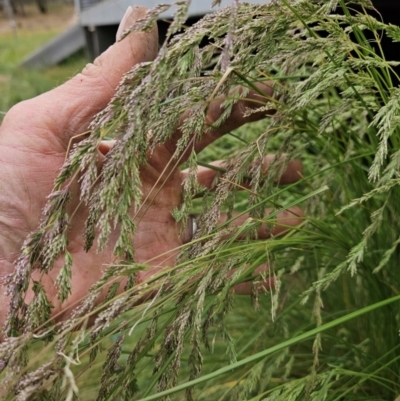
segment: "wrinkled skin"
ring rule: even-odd
[[[154,59],[158,48],[157,29],[147,33],[134,32],[110,48],[93,63],[88,65],[82,72],[63,85],[38,97],[21,103],[13,107],[6,116],[0,129],[0,287],[5,276],[11,273],[23,242],[27,235],[37,228],[47,195],[51,192],[56,177],[65,160],[66,154],[71,138],[85,131],[94,115],[105,107],[110,100],[122,76],[137,63]],[[174,151],[174,139],[159,148],[148,160],[148,165],[142,169],[143,192],[145,197],[150,194],[149,201],[144,205],[134,242],[137,261],[141,263],[151,260],[150,265],[154,266],[153,270],[139,275],[139,280],[143,280],[163,266],[173,266],[176,254],[173,250],[191,239],[181,235],[179,229],[170,212],[180,204],[182,197],[182,181],[185,175],[179,168],[172,169],[168,179],[161,178],[161,188],[156,199],[152,199],[156,191],[151,192],[156,182],[163,173]],[[93,250],[87,253],[83,251],[83,224],[88,212],[84,207],[79,207],[72,222],[69,234],[69,250],[74,260],[72,280],[72,295],[61,305],[57,299],[57,292],[54,283],[63,262],[58,260],[50,275],[41,277],[34,272],[33,279],[41,279],[50,298],[55,306],[53,314],[67,315],[72,305],[84,297],[91,285],[101,278],[106,266],[113,261],[113,249],[117,234],[113,233],[108,245],[100,254]],[[199,151],[223,134],[249,121],[242,116],[246,107],[252,107],[251,99],[237,104],[231,116],[225,124],[217,130],[213,130],[195,147]],[[281,178],[281,182],[295,182],[301,174],[301,162],[294,161],[289,163]],[[120,25],[125,29],[146,12],[144,8],[135,7]],[[283,225],[297,225],[300,221],[301,211],[296,209],[293,215],[288,212],[279,217]],[[200,183],[210,187],[215,175],[213,170],[201,169],[198,176]],[[220,112],[220,101],[216,101],[210,105],[207,121],[211,123],[217,119]],[[7,307],[4,285],[0,294],[0,324],[4,323]],[[105,156],[113,144],[105,142],[99,146],[99,168],[104,161]],[[73,185],[73,195],[72,208],[77,207],[79,185]],[[251,120],[263,119],[266,115],[252,114]],[[248,287],[242,285],[238,290],[244,293],[249,291]],[[267,95],[272,95],[271,87],[263,87]],[[29,303],[33,296],[30,290],[25,301]],[[247,97],[261,97],[253,93]],[[177,128],[175,140],[180,136]],[[276,233],[283,231],[277,227]]]

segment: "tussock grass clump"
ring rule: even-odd
[[[400,42],[400,27],[388,25],[368,14],[372,7],[370,0],[310,0],[306,1],[278,0],[266,5],[237,4],[214,12],[183,32],[169,38],[154,63],[141,64],[126,75],[110,105],[92,122],[90,137],[76,145],[58,179],[40,229],[27,240],[10,287],[12,300],[7,329],[12,336],[0,346],[4,399],[32,400],[79,399],[126,400],[192,399],[273,401],[322,400],[395,400],[400,393],[399,319],[400,283],[398,264],[400,237],[399,199],[400,127],[400,94],[397,61],[387,60],[380,45],[383,35]],[[193,242],[182,248],[177,265],[149,279],[146,286],[132,284],[118,297],[112,284],[108,298],[98,307],[94,302],[102,288],[126,276],[132,277],[147,266],[136,264],[130,240],[136,224],[127,220],[126,211],[131,205],[139,207],[142,201],[139,172],[149,149],[169,139],[180,115],[191,108],[176,155],[189,148],[194,134],[200,138],[205,129],[205,112],[211,100],[226,95],[233,86],[242,85],[241,97],[262,82],[273,81],[274,97],[261,102],[258,110],[277,110],[273,118],[240,130],[200,155],[191,154],[183,206],[173,214],[183,222],[193,210],[201,210],[200,231]],[[86,227],[86,248],[106,244],[112,224],[122,227],[116,253],[119,262],[111,266],[68,321],[58,324],[48,321],[51,303],[38,283],[29,315],[21,314],[22,302],[32,268],[36,265],[46,273],[60,254],[65,254],[65,268],[58,282],[60,299],[68,298],[71,260],[66,250],[68,179],[82,173],[83,200],[91,208]],[[249,241],[262,221],[274,226],[277,213],[297,205],[305,209],[304,223],[285,237]],[[195,169],[220,154],[223,147],[229,148],[230,157],[215,192],[204,191],[195,181]],[[268,262],[275,288],[265,295],[255,281],[252,302],[234,294],[232,286],[253,278],[255,268]],[[302,181],[283,187],[272,185],[282,168],[279,156],[285,153],[287,162],[300,157],[306,167]],[[220,238],[229,228],[217,225],[220,209],[248,211],[253,217],[226,241]],[[104,136],[119,138],[100,176],[96,167],[96,148]],[[181,1],[169,34],[179,32],[189,4]],[[263,179],[261,157],[274,151],[278,156]],[[165,7],[160,7],[131,29],[147,29]],[[220,125],[239,97],[227,97]],[[239,194],[238,187],[250,173],[250,190]],[[156,296],[138,306],[138,301],[151,290]],[[97,313],[93,326],[88,326],[88,317]],[[266,206],[275,210],[266,217]],[[126,179],[135,184],[127,188]]]

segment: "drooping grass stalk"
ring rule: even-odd
[[[354,319],[362,315],[390,304],[394,302],[400,301],[400,295],[356,311],[307,332],[277,345],[261,352],[246,358],[231,365],[226,366],[211,374],[203,376],[200,378],[173,388],[173,389],[164,391],[145,398],[140,399],[140,401],[150,401],[182,390],[213,378],[219,375],[225,374],[230,372],[237,368],[265,357],[279,350],[290,346],[322,332]]]

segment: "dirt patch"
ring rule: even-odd
[[[60,31],[77,22],[77,17],[75,13],[73,5],[49,2],[49,10],[47,14],[41,14],[38,8],[32,4],[26,5],[24,8],[24,15],[15,15],[15,19],[17,27],[17,34],[19,29],[25,32],[44,31]],[[0,34],[12,33],[12,28],[4,10],[0,12]]]

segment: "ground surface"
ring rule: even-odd
[[[28,5],[24,7],[25,15],[15,15],[15,19],[17,27],[17,35],[19,30],[32,32],[39,31],[59,31],[72,24],[76,21],[76,17],[74,11],[73,5],[51,2],[49,2],[49,13],[45,14],[41,14],[35,5]],[[0,14],[0,35],[13,33],[13,29],[10,25],[10,22],[4,10]]]

